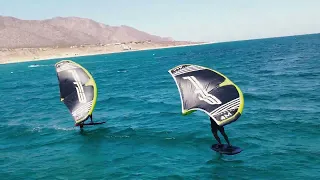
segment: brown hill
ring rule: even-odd
[[[0,16],[0,48],[36,47],[68,46],[74,45],[93,44],[100,44],[117,43],[135,41],[145,41],[149,40],[154,42],[169,41],[173,41],[172,38],[165,38],[153,35],[147,33],[128,26],[110,26],[94,21],[90,19],[74,17],[59,17],[43,20],[23,20],[12,17]]]

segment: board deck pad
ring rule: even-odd
[[[229,147],[228,144],[221,144],[223,145],[219,148],[218,149],[216,145],[218,144],[213,144],[211,147],[211,149],[222,154],[232,155],[240,153],[243,150],[240,147],[234,146]]]

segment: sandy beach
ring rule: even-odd
[[[109,44],[90,45],[86,45],[63,47],[57,47],[59,46],[54,47],[36,48],[0,48],[0,64],[4,64],[21,62],[36,61],[52,59],[73,57],[93,55],[114,53],[145,50],[167,48],[198,45],[207,44],[211,43],[204,43],[182,42],[177,41],[161,42],[156,42],[144,41],[142,42],[119,43]]]

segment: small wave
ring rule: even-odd
[[[160,176],[159,179],[175,179],[180,180],[178,179],[182,179],[186,178],[180,175],[163,175],[165,176]]]
[[[3,89],[11,89],[9,90],[18,89],[24,89],[22,88],[29,89],[33,88],[37,85],[29,84],[31,83],[26,84],[25,82],[25,84],[17,82],[14,82],[10,84],[9,85],[4,87]],[[21,93],[23,93],[22,91]]]
[[[116,104],[126,103],[130,102],[139,101],[138,99],[133,97],[127,96],[111,96],[107,98],[105,98],[100,100],[100,103],[104,104],[105,103],[112,103],[114,102]]]
[[[187,145],[187,144],[202,143],[206,144],[211,142],[211,136],[199,136],[200,132],[186,131],[177,133],[166,130],[157,129],[153,128],[135,128],[127,127],[129,128],[118,129],[115,127],[111,127],[107,128],[101,128],[92,130],[86,129],[81,134],[92,137],[97,137],[110,139],[114,140],[119,139],[130,139],[134,141],[144,141],[145,143],[150,142],[150,143],[156,141],[162,144],[170,146],[174,143],[182,144]]]
[[[32,68],[35,67],[39,67],[41,65],[29,65],[28,67]]]
[[[63,127],[59,127],[56,125],[51,126],[49,125],[38,125],[34,126],[33,124],[6,124],[5,126],[1,126],[1,128],[7,128],[11,130],[9,131],[15,131],[20,132],[21,135],[31,135],[29,134],[44,132],[48,130],[69,131],[73,131],[78,129],[75,127],[69,127],[67,128]],[[20,134],[16,134],[17,136]]]
[[[274,99],[274,98],[273,96],[261,93],[244,93],[244,96],[246,100],[267,100]]]
[[[74,131],[78,129],[74,127],[67,128],[59,127],[54,126],[53,129],[57,130],[61,131],[59,130],[64,131]]]
[[[153,115],[160,114],[162,116],[168,116],[181,115],[180,111],[171,112],[165,111],[166,112],[162,111],[159,111],[161,112],[156,112],[152,113],[152,112],[149,114]]]
[[[270,76],[270,74],[271,74],[275,71],[273,70],[266,69],[262,69],[258,71],[257,70],[256,74],[264,76]]]
[[[109,135],[111,136],[106,136],[106,138],[113,138],[111,139],[116,138],[130,138],[130,136],[126,135],[121,136],[117,136]]]
[[[41,67],[50,66],[48,65],[40,65],[36,64],[34,65],[30,65],[27,67],[32,68]]]
[[[286,57],[275,57],[273,58],[272,58],[268,61],[281,61],[286,59]]]
[[[40,127],[34,127],[32,130],[32,132],[41,132],[42,130],[42,128]]]
[[[168,56],[157,56],[159,57],[154,57],[154,59],[168,59],[170,57]]]
[[[173,137],[169,137],[164,139],[168,140],[172,140],[177,139]]]
[[[303,78],[316,78],[319,74],[316,73],[318,72],[314,72],[310,71],[312,72],[298,71],[273,71],[275,72],[271,72],[265,75],[266,76],[280,77],[284,79],[285,78],[300,78],[298,79]]]
[[[118,69],[117,72],[120,73],[124,73],[128,71],[125,69]]]

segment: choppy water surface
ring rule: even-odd
[[[71,58],[88,69],[95,78],[98,88],[98,100],[93,116],[95,121],[107,121],[105,125],[86,127],[82,133],[74,124],[71,116],[59,97],[59,89],[54,64],[59,60],[52,60],[14,64],[0,65],[0,112],[1,116],[0,133],[0,175],[6,179],[174,179],[318,179],[320,175],[320,102],[320,35],[311,35],[225,43],[188,47]],[[179,93],[173,79],[167,71],[173,67],[185,63],[190,63],[208,67],[219,71],[227,76],[244,91],[245,103],[244,113],[239,120],[224,127],[231,143],[244,149],[241,153],[234,156],[222,156],[211,150],[209,146],[215,142],[210,130],[210,121],[203,112],[196,112],[187,116],[182,116]]]

